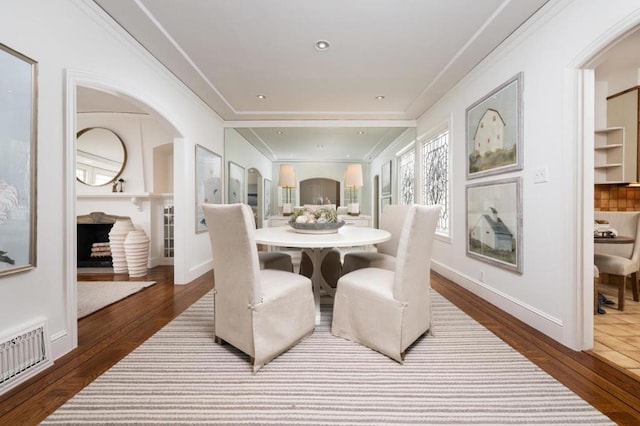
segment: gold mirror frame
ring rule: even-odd
[[[121,175],[126,165],[127,159],[127,151],[124,143],[118,134],[109,129],[101,127],[91,127],[82,130],[77,133],[76,154],[76,177],[78,181],[86,185],[95,187],[108,185],[116,181]],[[112,147],[100,146],[81,147],[81,137],[84,136],[86,142],[90,132],[96,135],[98,144],[109,143]],[[118,146],[123,151],[115,153],[113,151],[118,151]],[[99,180],[95,180],[97,176],[103,176]],[[89,143],[94,141],[90,139]]]

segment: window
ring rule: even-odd
[[[422,200],[425,205],[441,205],[440,217],[436,229],[437,233],[450,236],[449,179],[449,130],[447,129],[427,139],[422,146]]]
[[[415,149],[412,147],[398,156],[398,162],[399,166],[398,175],[399,197],[399,204],[414,204],[414,189],[415,167]]]

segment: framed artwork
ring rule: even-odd
[[[229,161],[228,164],[228,204],[239,203],[244,203],[245,181],[245,169],[241,166],[233,162]]]
[[[391,196],[391,165],[392,161],[390,159],[387,163],[383,164],[381,172],[381,196]]]
[[[264,219],[268,219],[270,215],[271,209],[271,180],[265,178],[263,181],[264,186],[263,193],[263,215]]]
[[[0,43],[0,113],[0,144],[3,152],[0,158],[0,276],[7,275],[31,269],[36,266],[36,201],[36,158],[37,62]]]
[[[381,214],[384,210],[384,207],[391,204],[391,200],[392,200],[391,196],[387,196],[389,197],[382,197],[380,200],[380,212]]]
[[[522,206],[521,177],[512,178],[466,185],[466,196],[467,256],[519,273],[523,273],[522,260]]]
[[[466,111],[466,137],[467,175],[468,179],[512,171],[523,169],[523,145],[522,141],[523,129],[522,93],[523,89],[523,73],[519,73],[472,105]]]
[[[215,153],[200,145],[195,145],[195,170],[196,218],[195,233],[207,232],[207,228],[202,208],[202,204],[222,204],[222,157]]]

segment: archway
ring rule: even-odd
[[[76,177],[76,135],[79,129],[78,122],[78,91],[87,88],[109,95],[111,100],[123,100],[148,116],[160,127],[166,132],[171,143],[179,141],[182,136],[175,126],[168,119],[141,96],[131,89],[97,75],[73,71],[67,71],[65,102],[65,161],[67,165],[65,171],[66,205],[65,232],[66,237],[65,248],[65,261],[66,315],[65,322],[74,346],[77,346],[77,240],[77,213],[76,202],[77,198]],[[134,194],[130,197],[123,195],[125,199],[129,198],[136,207],[140,208],[138,203],[151,202],[143,199],[153,192],[151,188]],[[174,272],[174,276],[181,272],[177,269],[183,266],[178,263]],[[153,153],[148,154],[153,157]]]

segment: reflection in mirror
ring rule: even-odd
[[[110,130],[105,128],[94,127],[81,130],[77,135],[76,160],[76,176],[79,181],[91,186],[102,186],[116,181],[122,172],[125,166],[127,156],[125,146],[123,142],[117,134]]]
[[[249,168],[247,176],[247,203],[252,209],[257,229],[262,227],[262,208],[261,204],[262,196],[262,175],[256,168]]]
[[[381,173],[381,164],[395,158],[395,154],[416,141],[416,129],[399,123],[399,127],[305,127],[241,127],[225,129],[225,161],[232,161],[241,164],[264,164],[265,159],[271,162],[271,171],[266,167],[262,169],[264,179],[272,179],[270,195],[273,201],[272,215],[281,212],[285,198],[283,189],[278,186],[279,168],[280,164],[295,164],[297,184],[292,193],[294,205],[319,203],[320,195],[325,202],[344,207],[350,202],[350,191],[345,188],[345,172],[348,164],[356,163],[369,164],[365,169],[364,184],[359,190],[357,197],[360,201],[360,214],[377,217],[380,203],[378,188],[373,186],[374,179]],[[303,190],[302,181],[315,178],[328,179],[338,183],[339,187],[331,190],[330,196],[324,187],[313,187],[303,196],[299,191]]]

